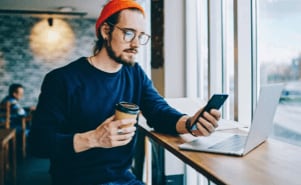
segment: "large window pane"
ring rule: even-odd
[[[273,132],[273,137],[281,140],[301,146],[301,44],[301,25],[299,24],[301,19],[301,1],[297,0],[258,0],[259,9],[258,20],[258,57],[260,64],[260,81],[261,85],[271,83],[285,83],[285,87],[282,94],[275,117],[275,124]]]

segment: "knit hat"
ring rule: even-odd
[[[98,35],[99,29],[103,22],[112,15],[124,9],[132,8],[136,8],[138,9],[145,15],[144,9],[142,8],[143,7],[133,0],[110,0],[103,8],[98,19],[97,19],[95,27],[96,29],[96,35]]]

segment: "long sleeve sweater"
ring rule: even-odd
[[[29,138],[32,154],[41,157],[50,158],[51,163],[50,172],[54,182],[59,182],[62,184],[98,184],[107,182],[118,179],[130,179],[135,177],[129,171],[131,165],[137,138],[135,135],[131,142],[124,146],[109,148],[95,148],[79,153],[75,153],[73,145],[73,138],[76,133],[80,133],[92,130],[96,128],[106,119],[114,114],[115,104],[121,101],[133,102],[139,106],[142,113],[147,120],[147,123],[157,131],[170,134],[177,134],[176,129],[176,123],[183,114],[169,106],[166,102],[159,94],[148,77],[142,69],[137,63],[133,66],[123,66],[117,73],[108,73],[95,68],[89,64],[86,58],[83,57],[63,67],[53,70],[46,75],[43,82],[36,111],[34,116]]]

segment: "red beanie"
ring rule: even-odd
[[[101,26],[104,21],[112,15],[124,9],[132,8],[136,8],[138,9],[145,15],[144,9],[142,8],[143,7],[133,0],[110,0],[103,8],[98,19],[97,19],[95,27],[96,29],[96,35],[98,36],[99,27]]]

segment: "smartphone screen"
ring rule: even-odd
[[[217,110],[221,108],[221,107],[224,103],[228,97],[228,94],[214,94],[210,99],[200,114],[199,114],[197,118],[194,122],[191,127],[191,130],[197,130],[197,126],[196,123],[199,117],[203,115],[204,112],[210,112],[211,109],[217,109]]]

